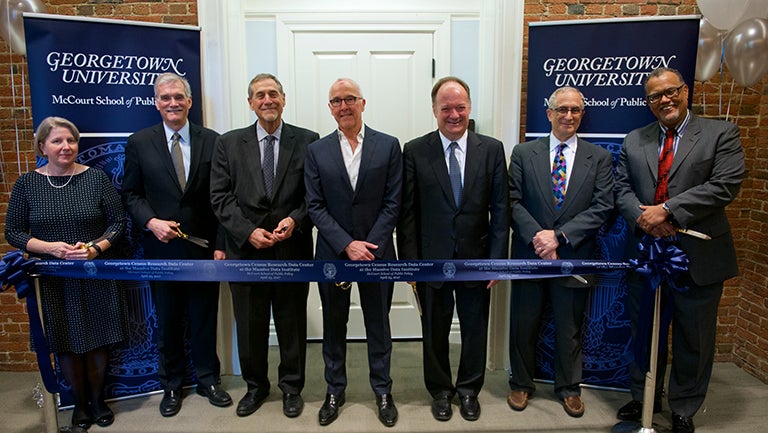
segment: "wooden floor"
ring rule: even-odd
[[[328,427],[319,427],[317,414],[325,393],[319,344],[309,344],[308,359],[307,374],[308,381],[303,394],[306,404],[303,414],[291,420],[282,415],[281,392],[274,386],[277,361],[276,348],[270,354],[273,389],[267,401],[257,412],[246,418],[236,417],[234,406],[223,408],[214,407],[192,390],[188,390],[181,412],[173,418],[163,418],[157,409],[162,395],[145,396],[111,403],[116,415],[116,422],[105,430],[94,425],[89,431],[109,433],[200,432],[377,432],[499,432],[503,431],[538,432],[610,432],[618,422],[615,416],[616,410],[630,398],[627,392],[584,389],[585,415],[578,419],[568,417],[553,394],[551,385],[542,383],[525,411],[513,412],[506,404],[507,387],[505,371],[489,371],[480,398],[482,413],[480,420],[471,423],[463,420],[454,405],[454,417],[448,422],[435,422],[430,413],[430,398],[423,385],[420,342],[395,343],[393,358],[393,396],[399,410],[399,421],[394,428],[386,428],[377,420],[374,397],[369,387],[364,343],[349,344],[347,403],[342,408],[338,419]],[[717,363],[715,367],[707,401],[694,419],[698,433],[768,432],[768,386],[729,363]],[[45,433],[44,412],[35,403],[33,392],[38,380],[36,373],[0,372],[0,431],[7,433]],[[221,384],[229,391],[236,403],[246,390],[240,376],[224,376]],[[671,414],[665,402],[663,413],[654,416],[655,430],[661,432],[669,431]],[[58,413],[59,426],[69,426],[71,410]]]

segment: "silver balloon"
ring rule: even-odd
[[[45,12],[45,6],[41,0],[0,0],[0,37],[6,40],[13,52],[22,55],[26,55],[26,48],[23,24],[23,12],[30,12],[41,13]]]
[[[695,79],[699,81],[706,81],[713,77],[720,69],[722,61],[722,43],[723,37],[722,32],[710,24],[707,18],[700,19],[700,25],[695,73]]]
[[[758,82],[768,71],[768,20],[760,18],[753,18],[745,21],[736,26],[726,37],[725,54],[725,62],[735,81],[741,86],[748,87]]]

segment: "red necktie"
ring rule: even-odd
[[[675,130],[670,128],[666,132],[663,148],[659,157],[658,174],[658,180],[655,193],[654,202],[656,204],[664,203],[669,199],[668,191],[668,175],[673,161],[674,153],[673,151]]]

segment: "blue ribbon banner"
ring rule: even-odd
[[[265,282],[299,282],[303,281],[330,282],[348,281],[361,282],[388,281],[476,281],[566,277],[571,275],[592,274],[632,269],[630,263],[580,260],[424,260],[412,261],[402,260],[346,261],[297,260],[293,261],[267,260],[137,260],[52,261],[37,261],[33,269],[36,273],[61,277],[126,280]]]

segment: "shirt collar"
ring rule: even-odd
[[[551,153],[562,143],[558,138],[553,135],[555,134],[550,133],[549,138],[549,149]],[[577,134],[574,134],[564,142],[568,148],[575,151],[577,146],[578,140]]]
[[[690,119],[691,113],[690,115],[690,110],[687,110],[686,115],[680,123],[675,127],[676,135],[681,136],[683,135],[688,124]],[[662,135],[666,135],[667,127],[659,122],[660,127],[661,129]]]
[[[163,124],[167,141],[169,144],[171,141],[174,133],[178,132],[181,138],[181,144],[190,144],[190,123],[187,121],[184,126],[177,131],[174,130],[164,123]]]
[[[256,128],[257,140],[260,141],[264,140],[267,136],[271,135],[275,137],[278,142],[280,139],[283,125],[282,121],[274,133],[270,134],[260,125],[258,121],[256,123]]]
[[[465,130],[464,134],[455,141],[458,145],[459,149],[463,152],[466,152],[467,144],[468,132],[469,131]],[[438,130],[444,152],[447,152],[450,145],[453,141],[449,140],[448,138],[444,136],[442,132]]]

